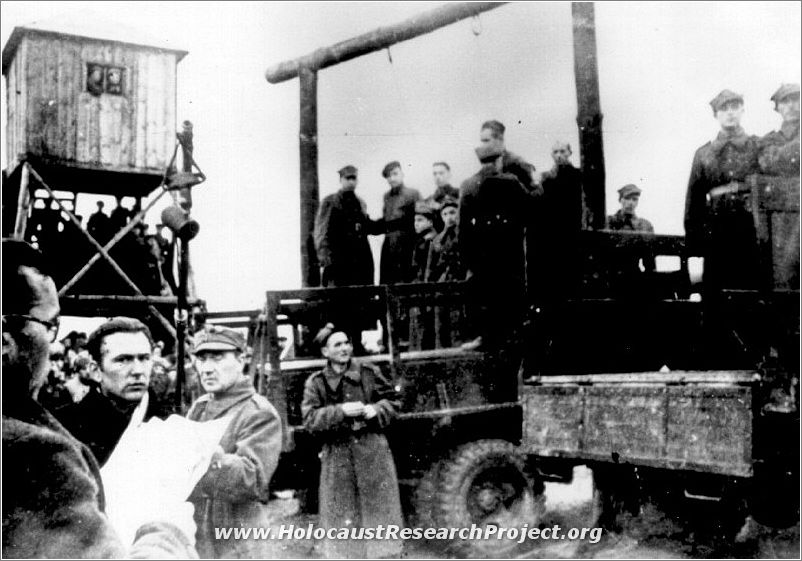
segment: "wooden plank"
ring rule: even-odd
[[[137,56],[133,86],[135,87],[133,100],[135,107],[135,119],[134,123],[135,143],[135,167],[142,169],[146,167],[147,141],[147,85],[148,81],[147,64],[147,54],[141,51]]]
[[[759,374],[755,371],[675,371],[666,373],[660,372],[649,372],[579,375],[544,376],[535,380],[531,379],[526,382],[533,385],[563,385],[636,384],[748,384],[755,383]]]
[[[58,114],[59,102],[58,93],[59,71],[60,41],[49,40],[47,44],[45,61],[46,67],[42,92],[41,108],[44,127],[44,139],[43,154],[63,157],[63,149],[59,141],[60,136]]]
[[[175,141],[177,128],[177,115],[176,100],[177,90],[176,61],[174,55],[165,53],[161,55],[164,67],[164,91],[163,96],[165,109],[165,113],[163,123],[163,137],[161,154],[156,167],[163,168],[167,166]]]
[[[27,151],[28,147],[29,130],[28,109],[30,103],[28,99],[30,89],[28,84],[30,79],[27,73],[29,53],[29,41],[27,38],[22,41],[17,55],[18,67],[18,89],[20,93],[18,99],[18,111],[19,117],[18,130],[20,135],[16,143],[16,152],[12,156],[16,158]]]
[[[28,54],[25,66],[26,82],[28,89],[27,95],[28,107],[26,111],[26,133],[25,152],[39,154],[43,139],[43,129],[39,109],[43,79],[44,65],[42,47],[43,42],[28,38]]]

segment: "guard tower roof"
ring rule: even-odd
[[[2,51],[2,74],[6,75],[9,66],[23,38],[30,35],[54,35],[66,37],[76,37],[87,40],[92,40],[136,46],[142,48],[149,48],[159,51],[176,53],[176,62],[181,61],[188,52],[172,45],[169,39],[152,37],[141,30],[122,23],[101,18],[95,14],[83,12],[70,14],[53,19],[32,22],[24,25],[15,27]]]

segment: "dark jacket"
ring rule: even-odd
[[[372,221],[366,213],[366,204],[352,191],[341,190],[323,199],[316,218],[314,237],[318,260],[323,270],[323,286],[371,285],[374,281],[374,266],[372,254],[367,237],[371,233],[381,233],[383,226]]]
[[[459,246],[463,262],[470,271],[485,282],[501,287],[514,283],[523,286],[525,279],[525,269],[524,235],[535,200],[514,175],[495,171],[492,167],[485,166],[482,170],[464,182],[461,187],[459,230]]]
[[[716,139],[698,149],[694,157],[686,198],[685,217],[686,247],[690,255],[701,255],[705,256],[704,275],[705,291],[726,288],[750,289],[757,287],[760,268],[760,260],[754,223],[751,190],[747,182],[747,177],[758,172],[759,143],[756,137],[748,136],[740,129],[730,136],[721,131]]]
[[[219,466],[212,466],[198,483],[190,498],[195,507],[197,548],[201,556],[247,558],[261,557],[260,540],[216,540],[214,534],[214,527],[260,527],[269,525],[266,503],[269,497],[269,483],[278,463],[282,445],[282,426],[277,412],[267,399],[257,394],[248,378],[242,380],[220,395],[205,394],[194,403],[187,414],[188,419],[201,422],[232,416],[231,421],[220,442],[225,454]]]
[[[393,524],[403,527],[398,484],[394,460],[383,431],[396,415],[400,401],[390,381],[385,378],[375,366],[353,362],[341,376],[336,375],[329,365],[306,380],[302,405],[304,426],[322,442],[320,486],[320,524],[325,528],[342,528],[350,526],[367,528]],[[400,553],[401,542],[392,541],[341,540],[324,542],[328,557],[387,557]],[[370,420],[346,417],[338,404],[350,401],[360,401],[366,404],[373,404],[377,411],[377,416]]]
[[[385,238],[382,246],[380,268],[380,284],[393,284],[409,282],[413,279],[410,264],[412,252],[415,242],[414,222],[415,210],[415,203],[421,199],[420,192],[402,185],[399,189],[393,188],[385,193],[383,212],[385,232]]]
[[[800,170],[800,134],[799,121],[796,122],[785,122],[779,131],[773,131],[764,136],[759,142],[760,148],[759,164],[762,174],[792,177],[798,177]]]
[[[445,229],[432,240],[425,280],[429,282],[440,282],[464,280],[465,273],[460,256],[458,241],[457,225]]]
[[[416,234],[416,242],[413,249],[412,258],[413,281],[418,282],[424,282],[426,278],[426,272],[429,259],[430,247],[437,234],[433,228],[422,234]]]
[[[67,432],[53,416],[31,399],[3,401],[3,461],[2,478],[3,500],[3,558],[110,558],[127,556],[135,558],[196,558],[195,552],[181,532],[170,524],[154,522],[139,529],[133,547],[126,547],[117,536],[104,513],[105,500],[97,462],[88,448]]]
[[[54,415],[73,436],[83,443],[87,445],[102,467],[106,463],[128,425],[136,405],[119,402],[127,406],[125,411],[115,405],[113,398],[107,396],[98,391],[91,391],[80,402],[71,404],[56,410]],[[144,420],[156,417],[164,419],[170,414],[159,401],[149,388],[149,401]]]
[[[712,189],[728,184],[743,185],[747,175],[758,172],[758,161],[759,145],[756,137],[748,135],[740,128],[735,134],[730,135],[720,132],[715,140],[707,143],[698,149],[694,156],[687,190],[684,221],[686,234],[686,245],[693,254],[700,255],[710,234],[711,224],[707,198]]]

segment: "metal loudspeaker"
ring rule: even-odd
[[[184,241],[188,241],[194,238],[198,233],[200,228],[198,222],[190,218],[186,212],[178,206],[173,205],[166,208],[162,211],[161,218],[162,223],[171,229],[174,235]]]

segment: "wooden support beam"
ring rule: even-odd
[[[21,176],[19,187],[17,211],[15,219],[15,224],[13,237],[18,240],[24,240],[31,199],[29,185],[29,168],[27,163],[22,163]]]
[[[431,32],[456,22],[502,6],[507,2],[467,2],[446,5],[412,17],[394,25],[378,28],[371,32],[319,49],[305,56],[277,64],[268,68],[265,75],[268,82],[276,84],[297,77],[303,69],[315,71],[350,60],[393,45]]]
[[[65,213],[70,220],[112,267],[123,280],[134,292],[137,296],[145,296],[142,292],[101,245],[87,232],[83,229],[80,222],[70,210],[63,206],[61,202],[55,195],[53,191],[44,181],[34,169],[31,168],[27,162],[24,165],[29,168],[30,173],[34,178],[44,188],[59,207],[61,211]],[[152,305],[148,305],[149,310],[154,317],[161,323],[173,338],[176,334],[175,330],[168,320]]]
[[[590,214],[590,226],[595,229],[603,229],[606,221],[605,198],[605,172],[602,133],[602,116],[600,104],[594,6],[593,2],[572,2],[572,9],[574,49],[574,67],[578,109],[577,122],[579,130],[580,153],[587,210]]]
[[[317,112],[317,72],[303,67],[299,72],[300,95],[300,127],[299,136],[301,193],[300,202],[300,238],[302,287],[316,286],[320,285],[320,274],[314,242],[314,225],[319,203]]]

